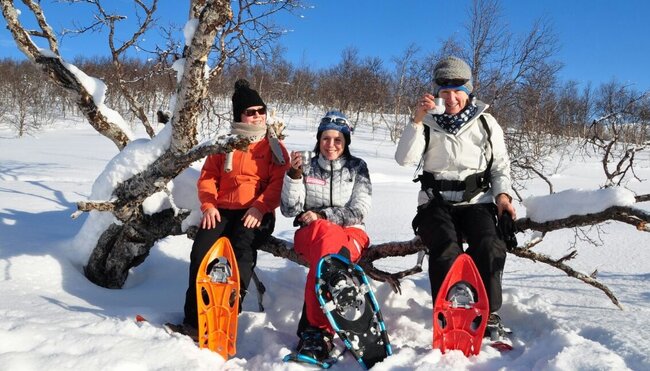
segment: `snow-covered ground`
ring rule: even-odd
[[[181,320],[191,241],[184,237],[171,237],[157,243],[144,263],[133,270],[123,290],[111,290],[95,286],[84,277],[82,266],[88,252],[79,248],[80,231],[88,215],[71,220],[76,202],[90,198],[93,182],[118,151],[111,142],[93,131],[88,124],[67,122],[33,137],[15,139],[7,129],[0,129],[0,350],[0,370],[269,370],[301,370],[306,366],[282,363],[282,357],[295,346],[297,321],[301,310],[305,268],[260,252],[257,272],[267,288],[264,313],[258,312],[254,292],[248,295],[239,322],[237,356],[225,362],[218,354],[198,349],[189,338],[167,334],[159,325],[164,322]],[[548,266],[509,256],[504,275],[504,304],[500,312],[507,326],[513,328],[515,350],[503,354],[485,345],[479,355],[467,358],[455,351],[444,355],[432,348],[432,304],[426,272],[411,276],[402,281],[402,295],[394,294],[387,284],[374,283],[395,353],[373,370],[449,369],[491,370],[496,369],[529,370],[650,370],[650,300],[650,235],[625,224],[611,222],[590,231],[589,237],[599,244],[594,246],[572,230],[552,232],[534,250],[558,257],[567,253],[575,243],[580,254],[569,264],[586,274],[598,270],[598,279],[615,292],[625,310],[617,309],[602,292]],[[368,161],[373,183],[373,207],[367,224],[372,243],[411,239],[410,222],[416,207],[417,184],[411,182],[414,168],[401,168],[392,160],[395,147],[382,130],[375,133],[361,126],[352,138],[352,152]],[[575,189],[594,190],[603,183],[599,159],[576,156],[551,177],[557,190]],[[315,120],[295,115],[287,118],[286,145],[291,150],[312,149],[315,139]],[[385,259],[378,263],[381,268],[394,271],[412,267],[415,257]],[[275,236],[290,240],[294,232],[291,221],[278,214]],[[637,162],[639,178],[650,179],[650,160],[646,153]],[[526,197],[542,195],[548,191],[541,182],[531,182],[523,193]],[[338,369],[361,369],[349,354],[334,367]],[[638,193],[650,193],[650,183],[629,182],[628,187]],[[136,313],[148,317],[149,323],[135,323]],[[526,216],[525,206],[517,204],[519,216]],[[548,208],[562,208],[561,204],[547,201]],[[519,234],[520,243],[531,236]]]

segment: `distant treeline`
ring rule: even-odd
[[[339,63],[329,68],[317,70],[309,67],[292,65],[277,53],[266,64],[248,65],[242,63],[225,69],[218,79],[213,79],[205,112],[217,122],[232,120],[228,103],[234,81],[243,77],[249,79],[262,96],[280,110],[287,108],[324,111],[329,108],[339,108],[356,123],[390,128],[392,140],[397,140],[418,97],[431,90],[433,66],[440,55],[416,58],[416,50],[409,48],[400,59],[395,59],[395,68],[389,71],[379,58],[360,59],[355,49],[344,50]],[[596,87],[586,86],[581,88],[573,81],[559,82],[557,65],[544,60],[528,61],[529,66],[537,62],[537,67],[519,75],[503,74],[504,68],[492,68],[493,74],[484,74],[474,82],[476,97],[491,105],[490,111],[505,129],[527,132],[557,134],[574,137],[584,137],[596,121],[617,119],[617,123],[634,124],[636,128],[628,139],[634,141],[646,141],[646,127],[650,120],[650,100],[648,95],[615,81]],[[19,136],[51,123],[57,117],[78,116],[73,98],[52,83],[31,62],[2,59],[0,65],[0,122],[13,128]],[[121,63],[124,85],[155,121],[155,112],[166,110],[176,85],[176,72],[170,68],[172,61],[150,62],[133,59]],[[107,85],[105,101],[107,106],[120,112],[129,121],[136,121],[117,81],[115,67],[110,59],[80,59],[71,62],[87,74],[100,79]]]

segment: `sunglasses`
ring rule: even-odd
[[[245,115],[249,117],[252,116],[254,116],[257,112],[257,114],[262,115],[266,114],[266,108],[264,107],[257,109],[246,109],[244,112]]]
[[[349,125],[346,119],[337,117],[325,117],[321,119],[320,124],[327,124],[332,123],[339,126],[349,126]]]
[[[435,83],[439,86],[462,86],[470,80],[464,79],[448,79],[440,78],[435,80]]]

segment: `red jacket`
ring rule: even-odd
[[[246,151],[238,151],[233,152],[232,171],[228,172],[224,171],[225,154],[216,154],[208,156],[203,166],[197,185],[199,198],[202,212],[212,207],[227,209],[247,209],[253,206],[263,213],[273,212],[280,204],[281,192],[284,174],[290,165],[288,154],[285,147],[281,144],[285,165],[280,165],[273,162],[273,157],[268,139],[265,138],[257,142],[251,143]]]

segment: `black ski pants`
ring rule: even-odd
[[[184,307],[184,323],[198,328],[197,298],[196,293],[196,281],[199,267],[203,259],[218,238],[223,236],[228,237],[232,245],[236,257],[240,275],[240,308],[250,282],[257,259],[257,248],[264,243],[273,232],[275,225],[275,217],[272,212],[264,215],[261,224],[258,228],[248,228],[243,225],[242,217],[245,215],[246,209],[237,210],[219,209],[221,220],[214,229],[199,228],[193,244],[190,256],[189,278]]]
[[[475,204],[455,206],[446,203],[431,205],[424,210],[418,233],[429,249],[429,276],[434,303],[440,287],[453,263],[458,256],[463,253],[462,242],[466,241],[468,245],[466,252],[473,260],[476,265],[485,286],[487,292],[491,313],[496,311],[502,306],[502,288],[501,284],[506,255],[506,245],[498,234],[496,224],[496,204]]]

